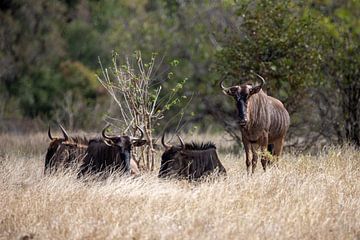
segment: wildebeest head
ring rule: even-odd
[[[109,146],[115,146],[122,150],[120,152],[131,151],[132,146],[138,147],[143,145],[147,142],[142,138],[144,137],[144,133],[142,129],[141,128],[137,126],[137,128],[140,132],[141,134],[140,138],[124,135],[110,136],[106,134],[106,132],[107,128],[111,125],[107,125],[102,131],[102,135],[106,144]]]
[[[68,134],[61,124],[58,124],[58,125],[61,130],[63,134],[63,138],[59,137],[54,137],[52,136],[50,127],[49,125],[48,132],[48,136],[51,141],[48,148],[46,156],[46,158],[49,162],[61,144],[69,140],[69,138]]]
[[[88,141],[86,138],[82,138],[78,136],[74,137],[70,137],[64,128],[59,124],[59,127],[63,133],[63,137],[54,137],[51,135],[51,131],[49,126],[48,132],[48,136],[51,141],[47,150],[45,159],[45,163],[44,174],[56,172],[61,166],[65,168],[74,166],[82,160],[87,147]]]
[[[231,86],[232,87],[224,87],[223,85],[223,81],[225,80],[220,81],[220,86],[224,94],[230,96],[234,97],[237,107],[239,116],[240,126],[245,126],[248,121],[247,110],[247,106],[249,98],[253,95],[260,92],[260,91],[265,83],[265,82],[264,78],[257,74],[256,74],[261,80],[262,81],[260,85],[254,86],[247,84]]]
[[[161,165],[159,173],[159,177],[165,177],[170,176],[177,172],[181,171],[181,169],[185,167],[184,165],[185,161],[181,161],[182,150],[186,147],[183,141],[180,136],[178,136],[179,142],[180,140],[180,145],[172,145],[166,144],[164,139],[165,137],[165,133],[164,133],[161,140],[163,146],[164,146],[165,150],[163,154],[162,155]],[[176,159],[180,159],[180,161],[178,160]]]
[[[131,174],[138,175],[139,173],[138,165],[131,157],[131,150],[133,146],[143,146],[147,141],[143,139],[144,133],[141,128],[137,127],[141,134],[139,138],[123,135],[115,135],[111,136],[106,134],[106,131],[109,126],[108,124],[102,131],[102,138],[91,139],[89,143],[83,163],[80,167],[80,171],[78,174],[78,178],[88,173],[99,173],[106,174],[102,176],[107,176],[107,174],[114,170],[119,170],[122,172],[130,172]]]

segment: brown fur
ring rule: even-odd
[[[76,137],[66,140],[62,138],[56,138],[51,141],[49,145],[45,159],[45,168],[44,173],[55,173],[58,169],[63,168],[75,167],[80,164],[84,157],[86,152],[87,146],[87,139],[83,138]]]
[[[239,86],[234,86],[227,89],[223,89],[224,93],[234,97],[237,102],[237,108],[238,106],[240,128],[242,135],[242,140],[244,145],[246,156],[246,163],[248,174],[252,165],[252,172],[253,174],[256,167],[258,156],[257,150],[260,148],[261,152],[265,152],[269,144],[274,144],[273,155],[277,157],[281,154],[286,133],[290,124],[290,118],[288,112],[279,100],[267,95],[266,93],[261,90],[261,86],[252,87],[251,85],[243,85]],[[261,160],[264,172],[269,161],[263,153]],[[250,150],[252,154],[252,159],[250,159]]]
[[[49,127],[48,134],[51,141],[49,145],[45,159],[45,173],[52,173],[56,171],[60,168],[66,168],[79,166],[85,164],[86,157],[88,154],[89,143],[97,140],[93,139],[89,140],[84,137],[69,137],[64,128],[59,124],[59,126],[63,133],[63,138],[53,138],[51,135],[50,129]],[[130,159],[130,174],[136,176],[140,174],[139,165],[132,159]],[[146,140],[139,140],[132,145],[136,146],[140,146],[145,144]],[[129,142],[128,144],[132,144],[128,141],[122,141],[122,143]],[[101,154],[101,159],[105,158],[105,156]],[[103,139],[98,141],[104,141]]]

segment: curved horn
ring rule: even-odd
[[[225,79],[223,77],[221,81],[220,81],[219,85],[223,91],[225,91],[229,89],[225,87],[224,87],[223,83]]]
[[[51,139],[49,140],[53,140],[54,139],[51,134],[50,126],[49,124],[48,133],[48,137]]]
[[[136,126],[139,130],[141,133],[141,137],[138,139],[140,140],[144,137],[144,133],[143,129],[142,129],[138,126]]]
[[[171,147],[171,145],[166,144],[164,140],[165,135],[165,131],[164,130],[161,140],[162,145],[167,149]]]
[[[61,124],[58,124],[63,134],[65,140],[68,140],[69,136],[68,138],[68,134],[64,128]]]
[[[107,124],[102,131],[102,136],[106,139],[111,139],[111,137],[106,135],[105,131],[108,130],[106,129],[110,127],[110,124]]]
[[[226,95],[231,96],[233,95],[230,90],[230,87],[225,87],[223,84],[223,83],[225,79],[224,77],[223,77],[219,84],[221,88],[223,93]]]
[[[262,87],[265,83],[265,79],[261,76],[259,74],[255,73],[256,76],[260,78],[262,82],[259,86]]]
[[[177,136],[181,144],[181,147],[184,148],[185,146],[184,142],[180,136],[178,134]]]
[[[141,134],[140,138],[131,137],[129,138],[133,141],[137,141],[142,140],[144,136],[144,132],[140,127],[136,125],[136,127],[141,133]]]

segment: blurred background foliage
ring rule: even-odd
[[[203,131],[220,131],[227,130],[230,135],[239,140],[234,103],[220,92],[218,82],[223,77],[227,85],[250,81],[256,82],[253,72],[261,74],[267,81],[266,88],[267,92],[283,101],[291,115],[292,121],[288,146],[305,147],[320,143],[352,141],[360,146],[360,22],[360,2],[355,0],[308,0],[304,1],[284,0],[225,0],[221,1],[149,0],[51,0],[3,0],[0,4],[0,131],[13,131],[43,130],[49,122],[62,121],[68,128],[98,130],[104,125],[102,121],[112,108],[111,100],[95,76],[101,73],[99,58],[104,66],[109,67],[115,51],[125,61],[127,56],[131,60],[136,50],[141,50],[144,59],[149,59],[156,52],[157,68],[153,77],[155,83],[163,86],[164,92],[169,91],[186,78],[181,95],[185,97],[171,109],[165,119],[169,119],[180,111],[184,111],[181,125],[183,130],[193,130],[194,125]],[[175,126],[179,123],[175,121],[169,126]]]

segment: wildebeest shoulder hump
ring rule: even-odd
[[[202,142],[200,143],[196,142],[192,142],[190,143],[186,143],[185,146],[185,150],[199,150],[199,151],[212,149],[216,149],[216,147],[214,143],[210,142]]]
[[[72,142],[79,144],[83,144],[86,145],[90,142],[89,141],[86,137],[75,136],[77,137],[71,137]]]

